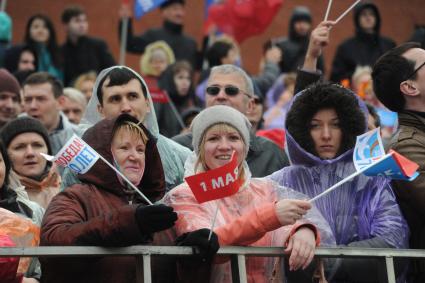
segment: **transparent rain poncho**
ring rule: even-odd
[[[306,196],[266,179],[251,178],[251,174],[245,161],[243,165],[245,172],[246,179],[243,185],[236,194],[225,198],[198,204],[186,182],[166,194],[162,201],[166,204],[172,206],[179,215],[179,219],[174,227],[162,234],[161,244],[172,244],[175,237],[188,232],[203,228],[211,229],[211,224],[218,204],[219,209],[215,225],[218,228],[235,220],[241,216],[245,215],[266,204],[270,204],[284,198],[301,199],[306,199]],[[268,282],[278,258],[262,257],[247,257],[246,266],[248,274],[248,282]],[[287,225],[264,234],[252,235],[252,240],[237,243],[234,245],[249,246],[274,247],[283,247],[293,225]],[[335,244],[333,235],[328,225],[316,208],[312,208],[304,218],[305,221],[315,225],[320,233],[322,246],[331,246]],[[231,282],[231,276],[230,261],[219,264],[214,264],[211,274],[211,282]],[[186,175],[193,175],[196,157],[193,152],[185,165]]]
[[[81,122],[80,127],[86,129],[101,120],[103,118],[97,110],[99,103],[97,91],[100,81],[112,70],[116,68],[124,68],[132,72],[137,76],[147,89],[147,98],[149,102],[150,112],[146,114],[143,124],[157,139],[157,146],[161,159],[165,175],[167,190],[169,190],[183,182],[184,168],[184,163],[190,152],[190,150],[165,137],[160,134],[155,112],[150,94],[145,82],[141,76],[131,69],[125,66],[114,66],[103,70],[98,76],[97,76],[92,95]],[[69,185],[71,175],[67,169],[67,173],[63,181],[66,185],[61,187],[63,188]]]
[[[409,229],[397,203],[395,196],[390,185],[391,180],[383,177],[369,177],[362,174],[339,186],[339,188],[315,201],[314,204],[328,222],[336,239],[336,245],[345,246],[375,248],[408,248]],[[311,198],[321,193],[330,187],[356,171],[352,160],[353,148],[333,159],[324,160],[308,152],[301,147],[288,131],[286,131],[286,149],[291,165],[280,170],[267,177],[283,186],[288,187]],[[366,117],[367,113],[365,105],[362,101],[358,100],[360,108]],[[303,94],[299,93],[294,100]]]

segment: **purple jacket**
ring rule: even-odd
[[[344,184],[338,189],[319,199],[314,203],[329,223],[338,245],[343,245],[378,248],[383,247],[408,248],[409,229],[397,203],[388,178],[381,177],[368,177],[364,175],[360,175]],[[352,159],[352,149],[331,160],[324,160],[304,150],[294,139],[288,131],[286,131],[287,151],[292,165],[279,170],[268,177],[284,186],[312,197],[317,195],[344,178],[356,171]],[[359,101],[360,107],[366,116],[367,111],[363,102]],[[295,99],[302,93],[298,93]]]

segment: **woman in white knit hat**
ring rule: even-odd
[[[323,241],[332,242],[332,235],[326,223],[321,216],[305,199],[303,195],[264,179],[252,179],[245,159],[248,153],[250,124],[246,117],[238,111],[228,106],[221,105],[206,108],[193,120],[192,127],[194,152],[185,164],[186,176],[193,175],[220,167],[229,162],[233,152],[237,155],[238,165],[238,177],[241,181],[242,185],[237,193],[228,197],[199,204],[186,182],[171,191],[164,198],[165,203],[172,206],[179,215],[178,221],[173,229],[177,237],[176,245],[198,246],[202,259],[188,264],[188,259],[180,261],[179,276],[187,277],[182,280],[188,280],[187,276],[201,280],[216,282],[231,282],[230,263],[221,264],[226,260],[215,259],[213,264],[212,258],[219,246],[236,246],[240,245],[259,246],[282,246],[289,254],[289,270],[305,269],[313,259],[315,247],[320,243],[319,231]],[[280,266],[276,264],[277,260],[273,258],[249,257],[246,262],[248,282],[266,282]],[[211,239],[208,238],[217,206],[218,211]],[[212,264],[211,272],[205,272],[205,265]],[[204,262],[203,268],[195,265]]]

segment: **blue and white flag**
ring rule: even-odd
[[[385,154],[385,152],[380,134],[380,128],[377,128],[359,136],[357,136],[356,144],[354,150],[353,157],[353,161],[355,165],[357,171],[358,171],[382,158]]]
[[[357,171],[363,171],[363,174],[367,176],[384,176],[393,179],[413,181],[419,174],[415,171],[418,169],[418,165],[394,151],[390,151],[387,155],[385,152],[380,134],[380,129],[378,128],[357,137],[357,139],[353,155],[353,161]]]
[[[143,15],[147,13],[161,5],[163,3],[167,1],[165,0],[135,0],[134,7],[134,14],[136,19],[140,19]]]
[[[78,136],[74,134],[71,138],[54,157],[46,154],[40,153],[46,160],[51,161],[62,167],[67,167],[73,171],[79,174],[83,174],[87,172],[96,162],[100,157],[98,153]]]

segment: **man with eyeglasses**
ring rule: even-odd
[[[419,164],[420,176],[411,182],[401,181],[393,181],[393,186],[401,208],[411,230],[410,247],[417,249],[425,249],[425,129],[425,50],[417,43],[408,42],[398,46],[384,54],[374,65],[372,74],[374,90],[378,98],[387,108],[398,113],[399,130],[391,140],[390,147],[411,160]],[[408,279],[408,282],[425,282],[425,261],[412,261]]]
[[[207,82],[206,93],[206,107],[210,107],[216,105],[226,105],[236,109],[246,115],[253,110],[254,96],[254,88],[251,78],[240,68],[236,66],[227,64],[218,66],[212,68]],[[272,142],[264,138],[255,136],[252,132],[250,138],[251,140],[248,155],[246,160],[251,171],[253,177],[264,177],[288,165],[289,165],[285,152]],[[193,150],[192,141],[192,133],[175,136],[173,139],[174,141]]]

